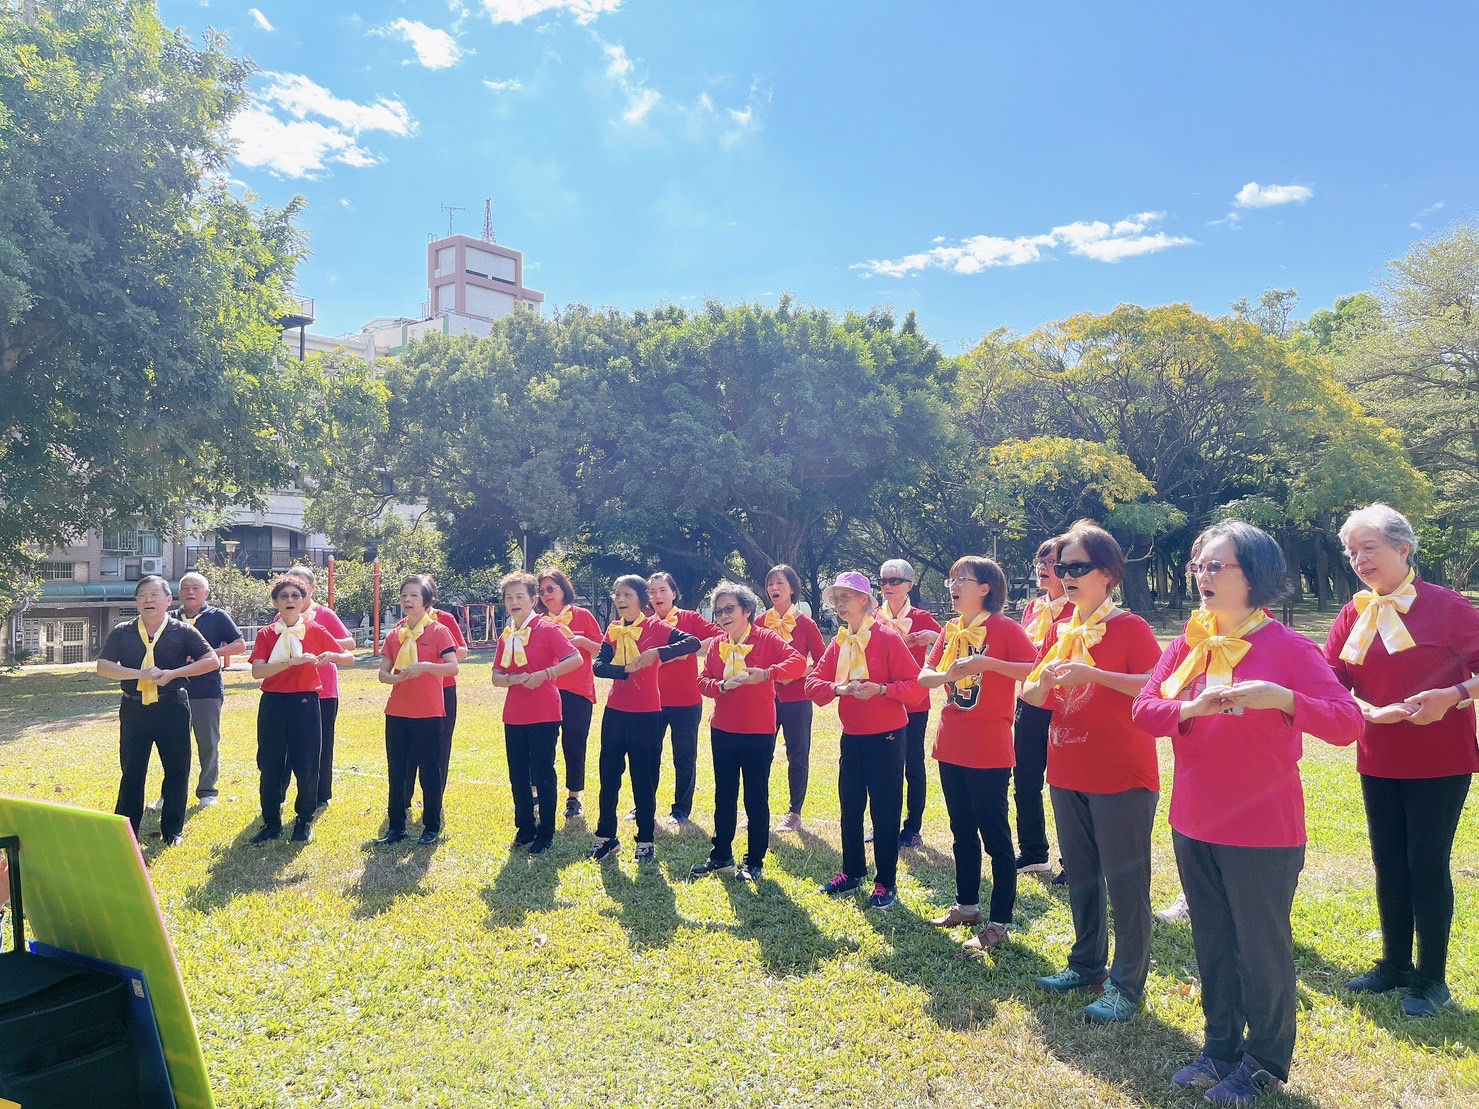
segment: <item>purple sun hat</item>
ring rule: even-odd
[[[824,588],[822,595],[824,604],[833,608],[834,589],[845,588],[863,594],[868,597],[871,609],[874,602],[873,592],[870,580],[862,573],[858,571],[846,571],[839,574],[832,584]]]

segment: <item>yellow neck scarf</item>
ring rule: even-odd
[[[1358,614],[1340,654],[1342,660],[1351,664],[1362,664],[1378,633],[1388,653],[1393,655],[1417,645],[1398,614],[1405,614],[1416,600],[1415,571],[1410,571],[1401,586],[1390,594],[1381,595],[1367,589],[1356,593],[1352,600]]]
[[[1032,617],[1025,629],[1034,647],[1040,648],[1047,638],[1048,632],[1061,614],[1068,601],[1066,594],[1051,600],[1045,593],[1039,600]]]
[[[676,628],[679,620],[679,609],[675,606],[668,611],[667,615],[659,618],[664,623],[671,627]]]
[[[728,680],[739,676],[746,671],[745,662],[754,645],[743,641],[737,642],[727,637],[719,643],[720,654],[725,666],[723,680]],[[745,635],[748,639],[748,628]]]
[[[984,610],[963,627],[959,617],[948,622],[944,630],[945,647],[936,669],[940,673],[947,672],[958,659],[980,651],[986,644],[988,630],[986,624],[990,614]],[[969,675],[954,684],[960,689],[969,689],[977,683],[977,676]]]
[[[289,626],[284,623],[280,617],[272,623],[271,628],[276,631],[278,637],[274,643],[268,662],[275,663],[301,656],[304,652],[303,645],[306,634],[307,620],[301,616],[296,624]]]
[[[625,666],[635,662],[641,652],[638,647],[638,641],[642,633],[646,618],[642,616],[630,624],[619,620],[609,626],[606,638],[614,646],[613,664]]]
[[[1243,637],[1265,624],[1267,618],[1261,610],[1256,610],[1234,630],[1226,634],[1218,633],[1218,616],[1204,609],[1193,611],[1185,627],[1185,638],[1190,651],[1175,672],[1160,685],[1163,697],[1174,697],[1194,683],[1201,674],[1207,674],[1206,688],[1232,685],[1234,669],[1252,646]]]
[[[872,614],[865,616],[857,632],[851,632],[845,624],[839,628],[836,638],[839,649],[836,682],[843,683],[858,680],[866,681],[869,677],[865,651],[871,638],[871,632],[875,622]]]
[[[181,609],[177,618],[182,622],[192,627],[196,627],[196,622],[203,613],[203,609],[194,616],[189,616]]]
[[[144,655],[140,669],[147,670],[155,667],[154,650],[168,623],[167,617],[161,624],[159,630],[152,640],[147,632],[143,617],[139,616],[137,626],[138,632],[144,644]],[[158,702],[158,685],[151,680],[142,677],[137,680],[137,688],[145,705]]]
[[[1060,628],[1055,644],[1039,662],[1028,678],[1029,682],[1038,680],[1044,670],[1049,664],[1060,661],[1080,662],[1089,666],[1095,665],[1090,649],[1104,638],[1104,622],[1117,610],[1112,597],[1107,597],[1085,620],[1076,607],[1068,626]]]
[[[522,626],[516,626],[512,623],[506,624],[500,636],[499,656],[504,666],[524,666],[528,664],[526,649],[532,632],[533,613],[526,617]]]
[[[396,671],[404,670],[417,660],[416,643],[425,631],[436,623],[430,609],[413,628],[407,624],[401,628],[401,641],[394,665]]]
[[[573,607],[566,605],[557,616],[546,614],[546,619],[555,624],[567,639],[573,638],[574,633],[571,627],[571,622],[573,614]]]
[[[779,635],[786,642],[791,642],[797,625],[797,614],[794,605],[788,609],[783,617],[774,609],[769,610],[762,616],[762,622],[765,627]]]
[[[912,610],[912,605],[906,600],[902,610],[897,614],[893,614],[885,601],[877,611],[877,621],[906,637],[911,634],[912,620],[909,615]]]

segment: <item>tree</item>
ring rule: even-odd
[[[152,3],[67,0],[29,9],[27,19],[0,18],[0,396],[0,564],[14,576],[35,550],[60,545],[115,518],[137,517],[159,527],[214,506],[245,502],[292,475],[296,436],[277,371],[280,318],[302,242],[291,224],[302,202],[258,210],[229,192],[222,175],[227,153],[226,122],[243,101],[248,64],[228,56],[215,36],[199,48],[163,26]]]

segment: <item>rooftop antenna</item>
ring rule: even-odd
[[[459,211],[465,210],[465,206],[459,206],[439,205],[440,209],[448,214],[448,238],[454,236],[453,222],[454,214]]]
[[[491,207],[491,197],[485,198],[485,214],[483,226],[482,237],[483,241],[492,243],[496,243],[496,236],[494,232]]]

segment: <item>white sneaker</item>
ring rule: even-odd
[[[219,804],[219,797],[216,795],[209,795],[198,798],[199,807],[203,808],[214,807]]]
[[[1188,904],[1184,893],[1178,893],[1177,897],[1170,906],[1154,914],[1155,920],[1163,924],[1184,923],[1190,923],[1191,919]]]
[[[162,798],[149,802],[145,806],[146,811],[157,812],[162,811],[163,805],[163,800]]]
[[[749,826],[749,819],[747,815],[740,815],[737,820],[736,826],[736,830],[746,830]]]

